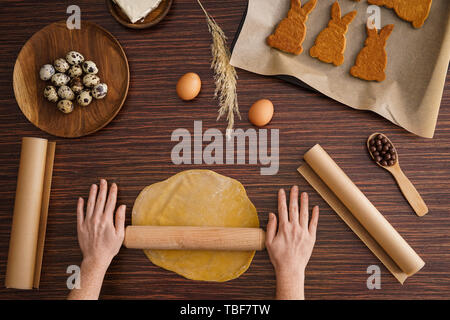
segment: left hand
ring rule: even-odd
[[[291,277],[298,274],[304,275],[304,271],[312,253],[315,242],[319,213],[318,205],[313,207],[311,220],[308,224],[309,209],[308,208],[308,194],[304,192],[301,194],[300,209],[299,211],[298,196],[299,193],[297,185],[291,188],[290,196],[289,211],[286,202],[286,195],[283,189],[279,190],[278,199],[278,210],[279,220],[277,232],[277,217],[272,213],[270,213],[267,227],[266,244],[270,259],[274,267],[277,276],[283,276],[287,275]]]
[[[114,212],[116,205],[118,187],[114,182],[110,188],[109,195],[107,195],[107,181],[103,179],[100,182],[100,189],[97,196],[98,187],[94,183],[90,189],[89,199],[87,203],[86,214],[84,214],[84,201],[81,197],[78,199],[77,212],[77,222],[78,240],[83,256],[83,262],[106,270],[114,257],[119,251],[124,239],[124,230],[126,206],[122,205],[116,210],[115,223],[113,222]]]

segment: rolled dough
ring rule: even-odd
[[[145,188],[138,196],[133,207],[132,220],[132,225],[192,226],[250,227],[260,227],[256,209],[248,197],[242,184],[236,180],[224,176],[209,170],[188,170],[177,174],[164,181],[153,184]],[[161,267],[175,272],[189,279],[196,280],[224,282],[236,278],[247,270],[256,251],[235,252],[223,251],[156,250],[143,250],[152,263]]]

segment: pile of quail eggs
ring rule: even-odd
[[[65,58],[59,58],[55,60],[53,64],[46,64],[41,67],[39,74],[41,79],[45,81],[51,80],[51,85],[47,85],[44,90],[44,96],[49,102],[57,103],[57,107],[61,112],[66,113],[72,112],[74,108],[73,101],[75,100],[80,106],[87,106],[91,103],[93,98],[98,99],[102,99],[106,96],[108,89],[107,85],[101,81],[97,75],[98,69],[96,65],[93,61],[85,60],[81,53],[75,51],[71,51],[66,54]]]

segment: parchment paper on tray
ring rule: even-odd
[[[350,68],[354,65],[357,54],[363,46],[366,35],[365,25],[369,16],[367,12],[368,5],[366,1],[357,2],[346,0],[339,0],[343,16],[351,10],[357,10],[357,16],[350,25],[346,36],[347,42],[344,64],[338,67],[320,61],[310,56],[309,51],[320,31],[326,27],[330,18],[331,6],[335,0],[318,0],[316,7],[311,13],[306,23],[307,29],[306,37],[303,43],[303,53],[297,56],[285,53],[270,47],[266,44],[266,37],[272,33],[277,25],[286,15],[290,6],[290,0],[249,0],[248,12],[242,29],[233,51],[231,62],[233,66],[264,75],[289,75],[297,78],[326,95],[352,108],[376,112],[392,122],[419,136],[432,138],[434,133],[447,72],[450,55],[450,0],[434,0],[427,20],[421,28],[415,30],[410,23],[400,19],[392,9],[381,7],[381,27],[392,22],[395,26],[386,46],[388,61],[386,72],[386,79],[382,82],[368,82],[352,77],[349,73]],[[302,0],[303,5],[307,0]]]

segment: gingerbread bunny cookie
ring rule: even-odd
[[[302,6],[300,0],[291,0],[291,6],[287,16],[278,25],[274,33],[267,37],[267,44],[272,47],[288,53],[291,53],[297,55],[303,51],[302,44],[305,38],[306,32],[306,23],[308,16],[315,7],[317,0],[311,0]]]
[[[397,15],[404,20],[408,21],[412,23],[413,27],[419,28],[423,25],[429,14],[432,2],[432,0],[368,0],[368,3],[380,6],[384,6],[388,8],[393,8]]]
[[[315,41],[314,45],[310,50],[310,55],[326,63],[333,63],[336,67],[344,63],[344,53],[346,45],[346,40],[345,35],[348,30],[348,26],[356,16],[356,11],[352,11],[341,18],[341,10],[337,1],[332,5],[331,14],[331,19],[329,22],[327,27],[320,32]]]
[[[367,37],[365,41],[365,45],[358,54],[356,60],[355,65],[351,68],[350,73],[353,76],[364,80],[373,81],[383,81],[385,78],[385,70],[387,63],[387,55],[385,49],[386,42],[392,31],[395,25],[391,24],[384,26],[378,34],[376,27],[368,28],[366,25]]]

